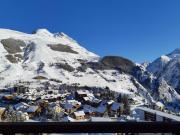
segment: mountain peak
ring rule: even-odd
[[[169,57],[174,58],[179,58],[180,56],[180,48],[177,48],[169,54],[168,55]]]
[[[171,54],[180,54],[180,48],[176,48]]]
[[[46,36],[51,37],[54,35],[46,29],[44,28],[40,28],[42,29],[37,29],[35,32],[36,35]]]
[[[160,58],[160,60],[164,63],[166,63],[170,61],[170,58],[168,56],[164,55],[163,54]]]

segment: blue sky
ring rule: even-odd
[[[74,38],[87,49],[96,53],[101,56],[110,55],[117,55],[129,58],[136,62],[142,62],[146,60],[151,61],[163,54],[169,53],[176,48],[180,47],[180,1],[176,0],[1,0],[0,17],[0,27],[12,29],[30,33],[34,30],[40,28],[46,28],[52,32],[60,32],[62,31]]]

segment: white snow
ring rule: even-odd
[[[169,62],[171,59],[172,58],[167,57],[169,56],[163,55],[161,56],[161,60],[165,63]]]
[[[109,89],[118,92],[129,94],[139,93],[141,95],[134,98],[138,99],[142,99],[140,97],[146,98],[147,90],[141,85],[137,82],[135,82],[141,86],[141,90],[137,89],[137,88],[131,79],[133,76],[124,73],[120,73],[115,70],[102,70],[96,71],[88,67],[85,72],[77,71],[77,68],[81,66],[81,62],[78,60],[89,62],[97,62],[100,58],[99,56],[91,52],[84,48],[76,41],[71,38],[67,35],[63,33],[54,34],[50,32],[46,29],[39,29],[33,34],[28,34],[20,32],[7,29],[0,29],[0,40],[10,38],[21,40],[27,43],[22,52],[23,60],[17,63],[12,63],[7,60],[6,56],[8,53],[0,42],[0,88],[4,88],[6,86],[12,86],[20,81],[23,82],[29,82],[31,83],[30,87],[33,89],[40,87],[42,82],[49,81],[48,79],[55,79],[59,80],[68,85],[72,84],[77,83],[81,86],[98,87],[104,88],[109,87]],[[54,45],[60,44],[71,47],[72,50],[77,52],[78,54],[71,53],[65,52],[54,51],[48,46],[49,44]],[[58,68],[51,65],[56,63],[67,64],[75,69],[75,70],[71,72],[66,70],[62,68]],[[42,76],[47,78],[47,80],[34,80],[33,78],[37,76]],[[166,62],[169,60],[168,57],[163,56],[162,59]],[[40,72],[38,71],[39,67],[43,62],[43,66]],[[28,98],[33,98],[32,96]],[[152,100],[151,97],[148,98]]]
[[[74,115],[78,117],[79,116],[85,116],[85,115],[84,111],[78,111],[73,113],[75,114]]]

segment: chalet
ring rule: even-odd
[[[1,121],[5,112],[6,108],[4,107],[0,107],[0,121]]]
[[[61,99],[61,94],[46,94],[40,97],[42,98],[40,99],[47,100],[50,102],[54,102],[58,100],[59,99]]]
[[[16,113],[16,121],[20,122],[24,121],[29,120],[29,116],[27,112],[23,112],[19,111]]]
[[[58,103],[52,102],[54,103],[50,103],[49,106],[49,110],[51,110],[56,113],[59,113],[65,110],[63,109],[62,109]]]
[[[58,94],[59,92],[59,90],[56,90],[52,89],[50,90],[46,90],[46,93],[49,94]]]
[[[87,118],[91,117],[96,115],[96,108],[93,107],[89,105],[84,105],[83,108],[83,110]]]
[[[62,106],[65,111],[65,112],[69,113],[73,113],[75,111],[79,108],[81,107],[81,102],[79,102],[75,100],[68,100],[64,103],[62,103]]]
[[[78,112],[74,112],[75,119],[78,120],[84,120],[85,119],[85,115],[84,111],[76,111]]]
[[[26,101],[37,101],[39,98],[36,96],[32,96],[30,95],[26,97]]]
[[[117,116],[116,115],[120,116],[123,110],[123,104],[117,102],[113,102],[110,108],[109,113],[110,111],[110,116],[113,117]]]
[[[67,103],[71,104],[77,109],[81,107],[81,102],[80,102],[76,100],[67,100]]]
[[[87,97],[83,97],[83,103],[86,104],[90,105],[94,107],[98,107],[100,105],[101,101],[101,100],[98,99],[93,96],[85,96]]]
[[[63,117],[65,113],[64,114],[64,109],[60,107],[61,106],[57,103],[53,103],[49,104],[49,105],[48,109],[51,114],[55,116],[55,115],[59,117],[57,118],[62,118]]]
[[[64,105],[63,103],[63,108],[65,111],[66,112],[70,114],[71,113],[75,111],[76,111],[76,109],[73,105],[69,103],[65,103]]]
[[[90,94],[91,93],[87,90],[77,90],[75,93],[75,98],[79,100],[83,100],[83,97],[87,97],[89,93]]]

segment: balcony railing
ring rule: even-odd
[[[168,123],[162,122],[32,122],[34,123],[28,122],[21,123],[19,122],[12,123],[6,122],[2,123],[0,123],[0,133],[5,134],[25,133],[172,133],[178,135],[179,132],[180,134],[180,123],[178,122],[172,122]]]

